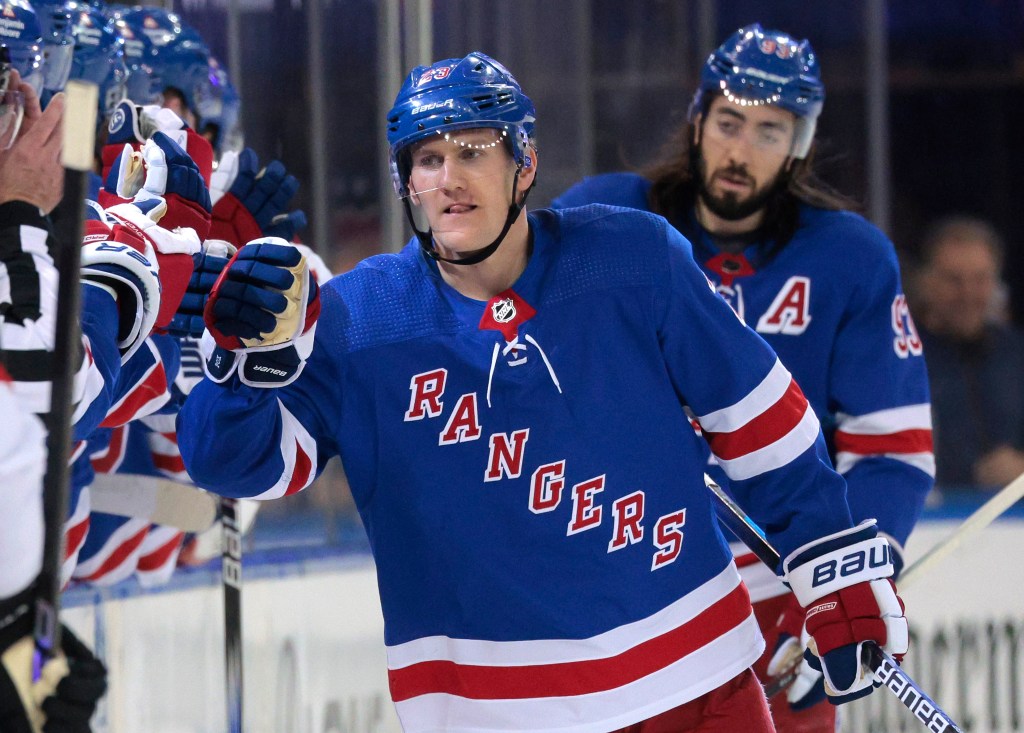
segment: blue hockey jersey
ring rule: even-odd
[[[918,518],[935,475],[928,382],[921,342],[906,304],[894,247],[884,234],[856,213],[826,210],[802,205],[797,232],[782,249],[773,241],[756,242],[739,255],[724,254],[693,218],[670,222],[692,241],[696,259],[723,297],[774,349],[795,378],[823,424],[836,468],[847,479],[850,508],[856,521],[877,517],[879,528],[902,547]],[[554,201],[555,209],[597,203],[649,210],[649,180],[632,173],[596,175],[575,185]]]
[[[529,215],[534,251],[514,287],[485,303],[466,298],[447,285],[413,241],[400,254],[372,257],[322,287],[322,311],[311,356],[299,379],[282,389],[253,389],[233,379],[224,386],[205,380],[192,391],[178,419],[179,445],[188,471],[199,485],[233,497],[273,498],[304,489],[332,455],[340,454],[377,563],[392,695],[406,731],[607,731],[648,718],[716,688],[750,666],[764,648],[746,594],[717,523],[703,478],[706,450],[684,411],[688,406],[740,498],[759,518],[783,554],[821,535],[851,526],[843,479],[830,468],[818,421],[791,376],[764,341],[741,323],[695,264],[688,242],[659,216],[594,205],[565,212],[541,211]]]

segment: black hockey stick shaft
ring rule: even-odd
[[[220,503],[222,530],[222,579],[224,607],[226,694],[228,733],[243,733],[243,674],[241,596],[242,566],[242,549],[238,507],[238,500],[222,496]]]
[[[961,729],[948,714],[944,712],[890,656],[874,642],[868,642],[863,645],[863,663],[874,671],[876,680],[898,698],[927,729],[936,733],[962,733]],[[728,494],[705,474],[705,481],[715,500],[716,513],[722,523],[728,528],[773,571],[777,571],[780,560],[779,554],[763,535],[756,524]]]
[[[80,327],[80,272],[84,201],[87,188],[87,171],[92,167],[97,105],[97,85],[80,82],[69,82],[66,89],[62,157],[65,170],[63,197],[55,212],[55,237],[58,244],[55,260],[59,275],[57,297],[54,350],[52,355],[50,404],[47,419],[47,459],[43,487],[43,504],[45,532],[42,568],[37,587],[34,633],[35,647],[33,679],[37,679],[46,660],[54,655],[60,644],[59,612],[64,542],[63,526],[68,512],[72,421],[72,384],[81,346]]]

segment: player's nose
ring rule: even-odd
[[[458,162],[450,158],[446,158],[439,172],[438,186],[445,191],[459,190],[464,189],[466,180],[464,172]]]

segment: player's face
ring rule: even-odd
[[[998,265],[991,249],[982,240],[949,240],[936,249],[926,276],[922,296],[927,302],[927,315],[930,325],[942,331],[964,339],[974,339],[981,335],[995,300],[998,286]]]
[[[731,221],[742,220],[760,211],[777,183],[788,160],[794,134],[795,115],[774,105],[740,106],[719,95],[712,102],[706,115],[698,127],[699,168],[701,201],[716,216]]]
[[[413,195],[412,200],[426,218],[439,251],[446,256],[458,255],[488,245],[501,233],[511,202],[515,165],[499,130],[480,128],[453,132],[445,136],[431,137],[415,146],[411,152],[410,189]],[[525,169],[520,177],[519,192],[528,186],[533,174],[531,169]]]
[[[193,129],[196,129],[198,121],[194,113],[188,107],[180,94],[166,89],[164,92],[162,106],[172,111],[176,114]]]

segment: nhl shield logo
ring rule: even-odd
[[[502,324],[510,322],[515,319],[517,311],[514,302],[510,297],[495,301],[491,305],[492,315],[495,322]]]

